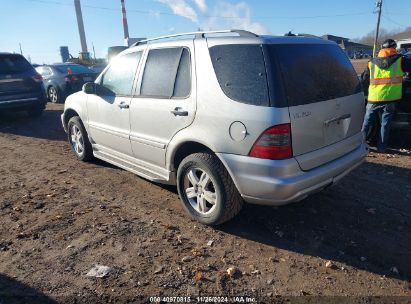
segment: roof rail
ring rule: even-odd
[[[131,47],[137,46],[143,44],[153,41],[161,40],[186,36],[190,36],[194,35],[196,40],[197,39],[205,38],[205,35],[216,34],[233,33],[237,33],[239,36],[244,37],[258,37],[258,35],[254,33],[248,31],[242,30],[233,29],[231,30],[209,31],[188,32],[186,33],[177,34],[158,37],[139,41],[131,45]]]

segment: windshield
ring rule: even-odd
[[[278,62],[284,83],[286,98],[289,106],[295,106],[328,100],[355,94],[361,92],[361,86],[355,71],[346,54],[336,45],[312,44],[288,44],[286,45],[268,45],[268,51],[271,62]]]
[[[405,52],[409,52],[406,54],[409,54],[411,49],[411,43],[402,43],[404,44],[400,44],[399,47],[400,48],[404,50]]]
[[[8,54],[6,55],[0,55],[0,74],[22,73],[23,72],[33,69],[30,63],[22,56],[20,55]]]
[[[64,74],[79,74],[88,73],[92,73],[95,72],[85,66],[79,65],[56,65],[55,68],[59,71]]]

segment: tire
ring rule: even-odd
[[[28,110],[27,111],[28,115],[31,117],[39,117],[43,114],[44,110],[44,107],[34,107],[36,108],[32,108]]]
[[[243,204],[243,200],[226,169],[216,156],[210,153],[196,153],[188,156],[182,161],[177,170],[177,189],[184,208],[190,215],[194,219],[203,224],[212,226],[221,224],[231,219],[239,213]]]
[[[58,103],[62,102],[62,94],[61,94],[59,89],[53,86],[50,86],[47,91],[47,96],[49,101],[53,103]]]
[[[88,138],[87,130],[86,131],[82,122],[78,116],[73,116],[69,121],[67,127],[68,140],[71,146],[73,151],[78,159],[82,161],[89,161],[93,159],[93,153],[91,144]]]

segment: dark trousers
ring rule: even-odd
[[[390,128],[390,125],[395,113],[396,107],[396,102],[390,102],[386,103],[368,103],[366,108],[366,112],[362,129],[365,134],[368,134],[370,127],[374,126],[376,122],[377,115],[382,112],[381,121],[381,126],[379,134],[378,143],[378,147],[377,145],[378,150],[382,151],[386,150],[388,144]]]

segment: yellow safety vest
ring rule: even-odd
[[[396,101],[402,99],[402,87],[403,73],[401,63],[403,58],[399,57],[389,68],[385,69],[381,68],[373,62],[369,62],[370,78],[370,83],[368,97],[368,102],[383,102]]]

